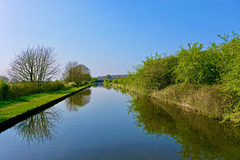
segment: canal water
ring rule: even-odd
[[[72,96],[50,108],[19,123],[7,130],[0,133],[0,160],[26,160],[30,159],[39,160],[47,160],[60,159],[64,160],[85,159],[103,160],[108,159],[161,159],[165,160],[186,159],[217,159],[236,160],[240,159],[240,129],[225,125],[221,125],[218,121],[209,119],[203,116],[197,115],[188,111],[184,111],[174,106],[159,103],[151,100],[146,97],[138,98],[133,98],[129,95],[111,88],[97,87],[91,87],[80,92]]]

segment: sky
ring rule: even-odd
[[[88,67],[91,71],[91,75],[95,77],[110,74],[126,74],[130,71],[146,57],[157,52],[160,54],[175,54],[181,45],[185,46],[191,42],[198,42],[203,43],[206,47],[211,42],[220,42],[218,34],[229,34],[233,31],[240,34],[240,0],[66,0],[0,0],[0,75],[5,74],[9,64],[20,51],[26,49],[28,45],[33,46],[41,45],[53,47],[57,55],[56,57],[61,66],[61,71],[69,61],[75,61]]]

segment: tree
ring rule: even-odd
[[[190,42],[187,49],[182,48],[177,55],[179,59],[179,63],[174,72],[177,76],[176,82],[192,83],[201,84],[212,84],[217,83],[218,80],[219,82],[220,74],[220,69],[218,66],[219,62],[221,62],[221,58],[218,50],[220,50],[214,45],[213,45],[206,50],[203,50],[203,44],[195,43],[191,44]]]
[[[113,78],[112,83],[118,83],[118,79],[114,79]]]
[[[50,81],[51,80],[57,76],[59,72],[59,65],[56,60],[55,56],[54,49],[50,47],[40,46],[39,45],[36,47],[29,47],[25,50],[22,50],[18,56],[17,54],[15,58],[10,64],[10,68],[8,71],[8,75],[12,82],[27,82],[42,83],[46,81]]]
[[[78,84],[76,85],[78,85],[84,82],[89,81],[91,80],[90,71],[90,69],[84,65],[80,64],[77,63],[79,62],[74,61],[70,61],[66,66],[64,71],[63,74],[63,80],[66,82],[74,82]]]
[[[157,90],[155,89],[159,90],[162,89],[171,84],[174,83],[175,79],[175,75],[173,73],[174,68],[178,65],[178,61],[177,57],[173,56],[166,56],[162,58],[161,55],[156,54],[155,56],[146,57],[146,59],[142,64],[135,67],[136,71],[132,73],[129,74],[129,84],[135,87],[136,85],[136,90],[138,90],[146,93],[146,91]]]

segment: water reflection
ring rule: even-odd
[[[129,112],[133,113],[134,117],[136,121],[135,122],[138,127],[142,127],[145,132],[158,138],[162,136],[168,135],[174,139],[177,143],[181,144],[181,151],[176,151],[182,159],[240,159],[240,143],[239,128],[234,128],[228,125],[224,126],[219,124],[218,121],[212,120],[207,118],[203,116],[197,115],[193,113],[179,109],[174,106],[164,104],[160,104],[153,101],[145,97],[143,98],[133,99],[129,108]]]
[[[43,143],[47,141],[51,141],[53,139],[54,135],[56,132],[55,128],[57,127],[61,118],[61,110],[60,110],[56,108],[51,108],[49,109],[44,111],[25,120],[19,123],[15,126],[16,132],[17,135],[23,138],[22,139],[22,140],[28,142],[28,144],[32,143],[34,144],[39,143],[37,144]]]
[[[82,107],[89,103],[90,101],[91,90],[90,89],[87,89],[83,90],[79,92],[74,95],[73,95],[68,98],[67,98],[65,102],[66,102],[67,109],[70,111],[78,111],[79,107]]]

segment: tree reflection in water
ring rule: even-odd
[[[55,129],[59,123],[59,122],[61,118],[61,110],[60,110],[56,108],[50,108],[46,110],[41,112],[40,113],[29,118],[21,122],[15,126],[16,132],[17,135],[21,136],[23,141],[27,141],[29,143],[27,144],[34,143],[32,144],[39,143],[37,144],[43,143],[47,141],[51,141],[53,138],[56,131]]]
[[[222,126],[218,121],[210,119],[204,116],[198,115],[194,113],[177,108],[176,106],[168,105],[153,101],[146,97],[135,99],[129,102],[132,104],[129,107],[129,113],[131,112],[134,116],[136,125],[143,128],[144,132],[151,135],[156,136],[156,138],[168,135],[181,145],[181,151],[178,151],[179,155],[182,159],[240,159],[240,136],[240,132],[239,128],[234,128],[228,125]]]
[[[67,98],[65,102],[66,102],[67,108],[70,111],[78,111],[79,107],[82,107],[89,103],[90,101],[91,90],[89,89],[85,89],[73,95],[68,98]]]

